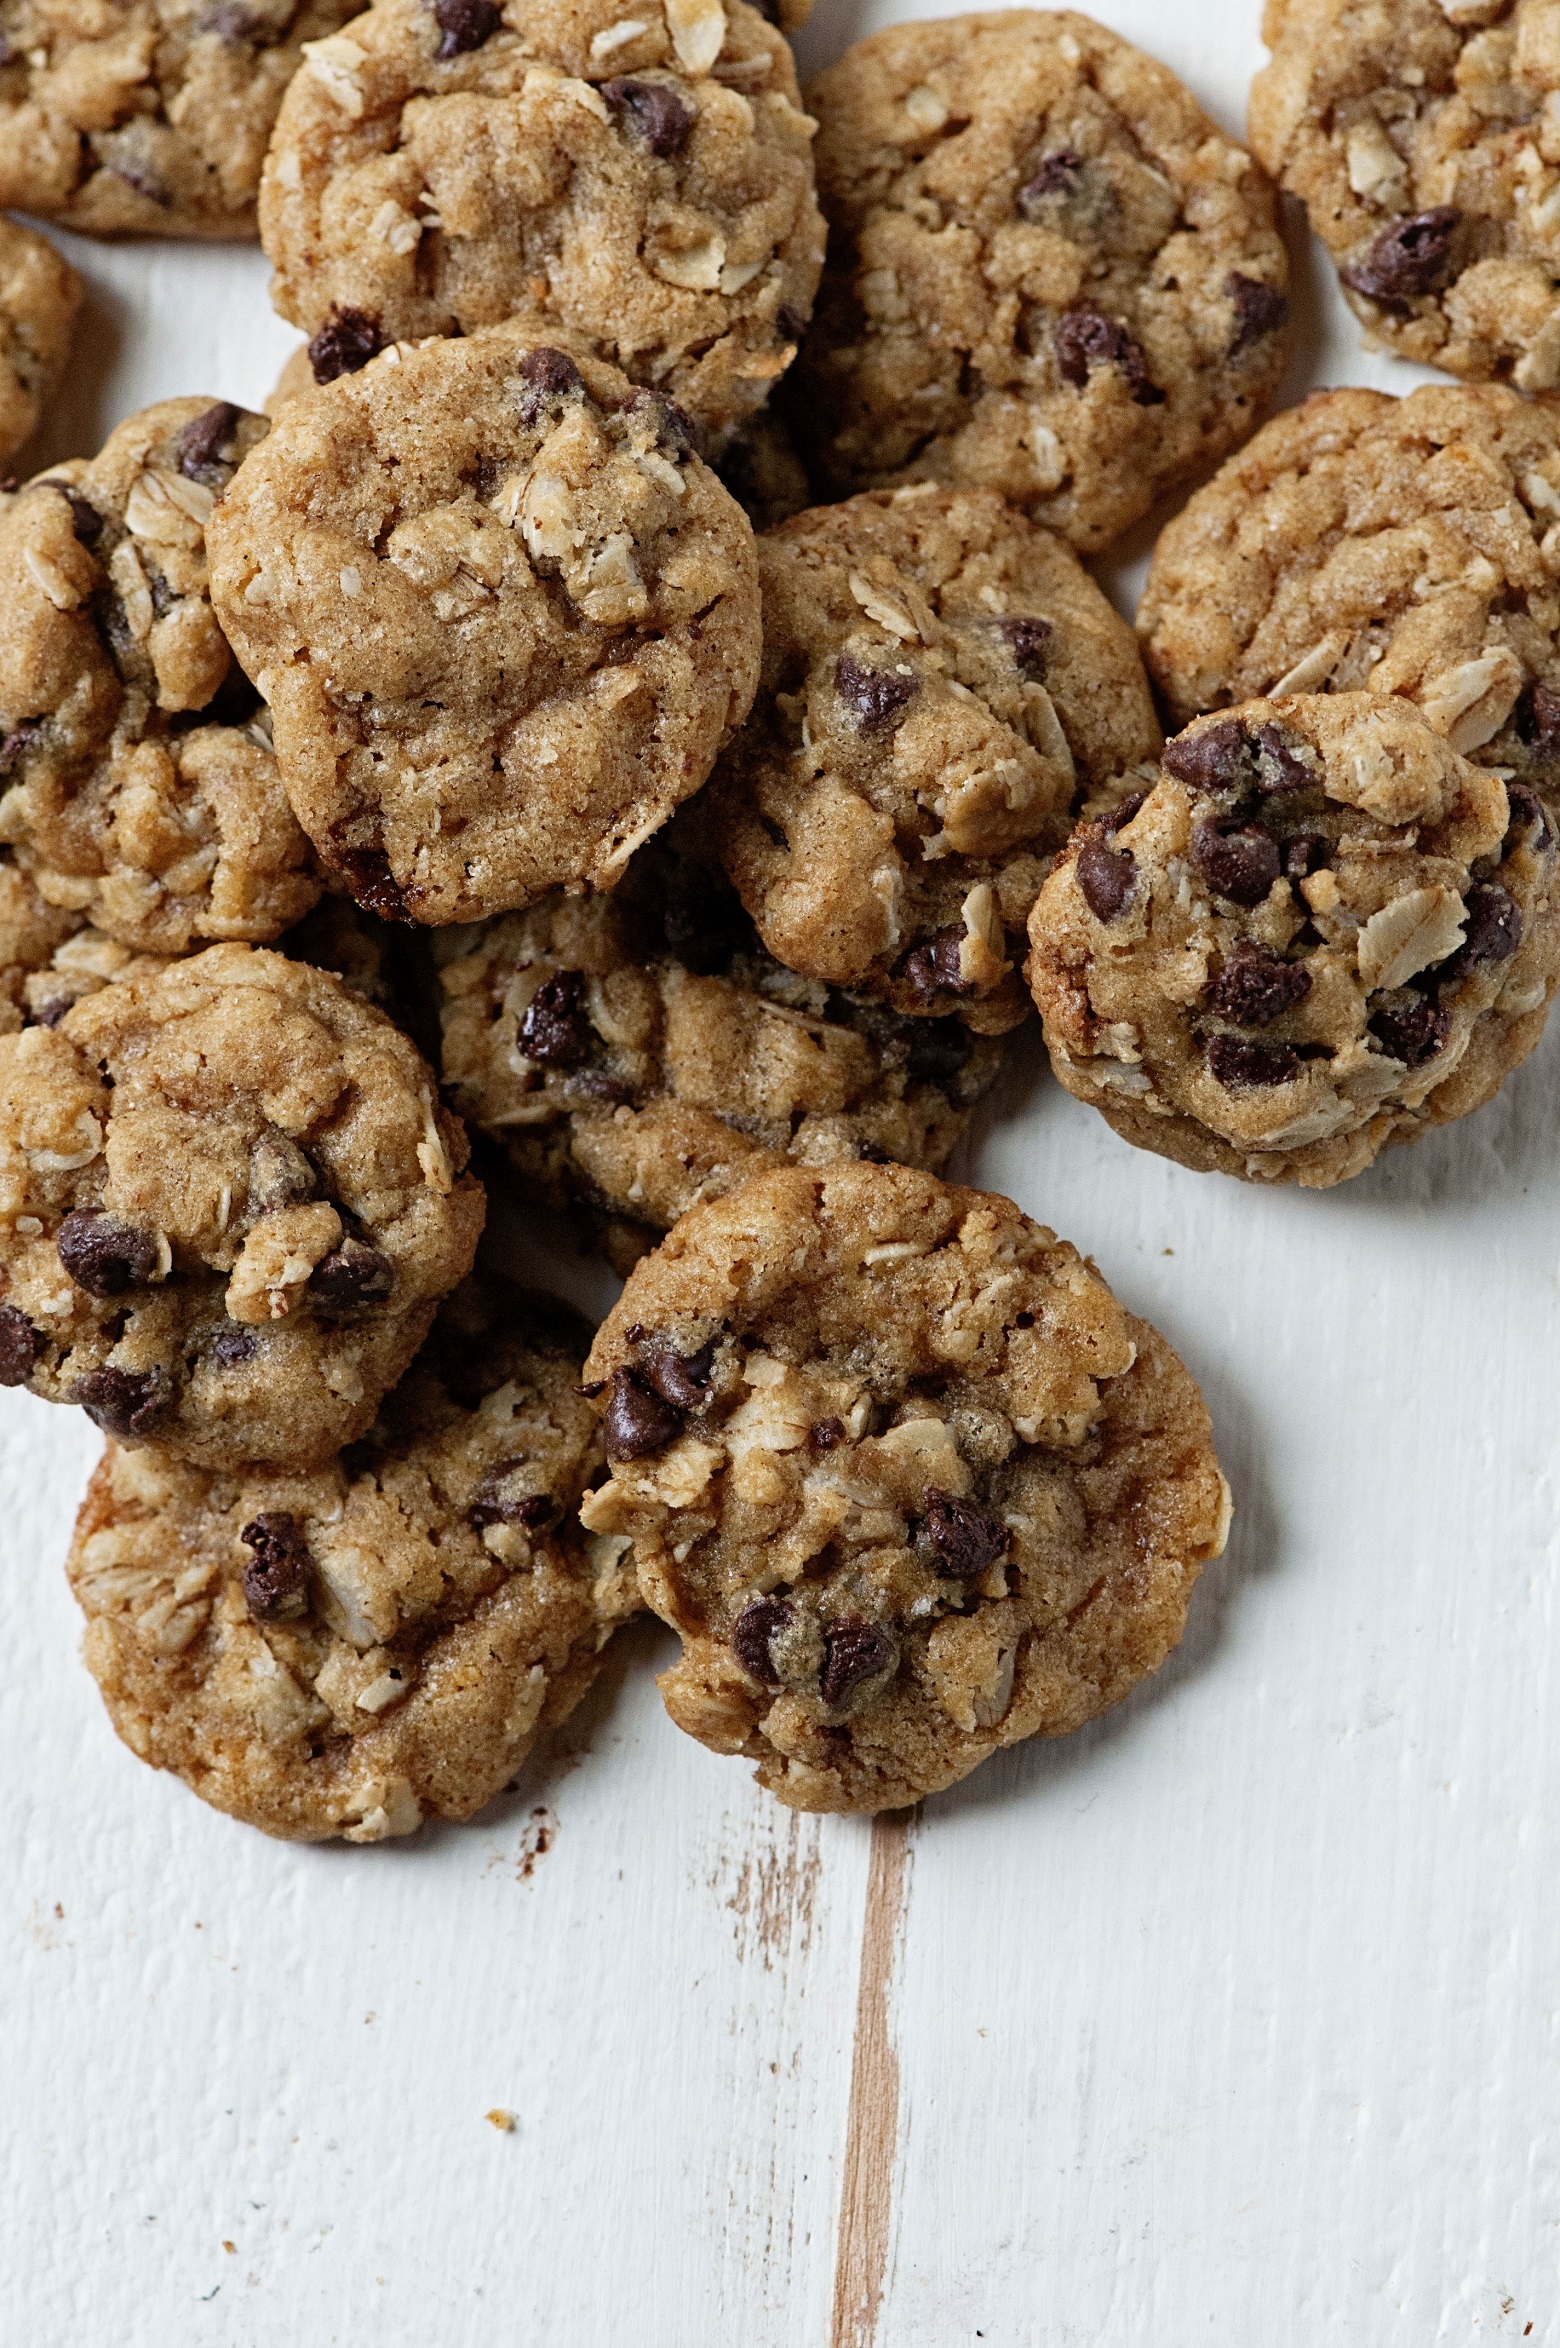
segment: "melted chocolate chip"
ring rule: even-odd
[[[1421,1001],[1399,1008],[1385,1008],[1369,1018],[1368,1027],[1390,1057],[1412,1069],[1421,1065],[1440,1051],[1446,1042],[1452,1023],[1451,1012],[1427,1001]]]
[[[1361,260],[1339,269],[1343,283],[1367,298],[1389,305],[1436,290],[1448,273],[1454,236],[1462,216],[1452,207],[1440,207],[1397,221],[1377,237]]]
[[[1145,789],[1129,795],[1100,819],[1100,831],[1108,836],[1112,836],[1127,825],[1141,810],[1147,801],[1148,793]]]
[[[100,1430],[122,1441],[147,1436],[153,1431],[167,1401],[167,1379],[161,1371],[130,1373],[109,1365],[92,1371],[73,1383],[68,1398],[83,1408]]]
[[[664,83],[628,78],[612,80],[599,85],[600,93],[622,129],[655,156],[668,157],[682,150],[695,124],[698,115],[673,88]]]
[[[973,983],[961,976],[960,955],[965,932],[962,925],[951,925],[933,934],[927,942],[911,951],[901,965],[900,975],[921,999],[930,1001],[940,994],[963,994],[972,991]]]
[[[704,435],[701,427],[684,409],[663,393],[643,388],[634,392],[624,404],[623,414],[650,422],[659,442],[684,456],[701,456],[704,450]]]
[[[30,718],[9,730],[0,741],[0,777],[7,776],[20,764],[30,746],[44,733],[44,721]]]
[[[501,9],[490,0],[432,0],[432,12],[441,34],[436,56],[443,61],[471,51],[485,44],[499,29],[502,22]]]
[[[928,1562],[939,1575],[962,1580],[975,1579],[1001,1558],[1008,1546],[1008,1530],[985,1511],[936,1487],[926,1488],[920,1547],[931,1552]]]
[[[74,998],[65,996],[52,998],[40,1004],[30,1012],[27,1023],[51,1029],[57,1026],[72,1007]]]
[[[1133,897],[1136,884],[1136,862],[1129,850],[1114,851],[1106,847],[1100,834],[1091,827],[1080,842],[1075,865],[1079,886],[1089,908],[1098,920],[1107,922],[1116,918]]]
[[[638,1366],[640,1375],[663,1400],[681,1412],[694,1412],[708,1405],[715,1348],[712,1340],[689,1356],[680,1355],[667,1340],[653,1336],[647,1340]]]
[[[60,1263],[72,1279],[90,1294],[101,1298],[117,1295],[133,1285],[147,1281],[156,1265],[157,1249],[151,1236],[100,1211],[78,1210],[66,1215],[59,1228],[56,1243]]]
[[[407,901],[391,870],[384,850],[334,846],[327,860],[340,872],[358,905],[384,921],[404,923],[412,920]]]
[[[973,1039],[963,1022],[952,1016],[939,1018],[911,1019],[900,1023],[899,1032],[906,1051],[906,1071],[912,1082],[947,1083],[966,1066],[973,1050]]]
[[[1288,1045],[1259,1043],[1238,1037],[1218,1035],[1209,1038],[1206,1054],[1209,1071],[1225,1090],[1234,1090],[1273,1087],[1294,1081],[1302,1072],[1304,1064],[1297,1052]]]
[[[250,1150],[247,1186],[250,1213],[266,1214],[318,1195],[318,1174],[305,1152],[279,1129],[267,1125],[259,1133]]]
[[[1083,389],[1095,366],[1112,366],[1122,375],[1132,401],[1144,406],[1163,403],[1166,394],[1149,377],[1146,357],[1140,345],[1119,322],[1093,305],[1083,303],[1065,312],[1055,327],[1054,344],[1058,369],[1065,383]]]
[[[303,1613],[311,1564],[310,1554],[297,1518],[286,1511],[265,1511],[242,1528],[239,1539],[253,1551],[251,1559],[242,1570],[242,1588],[251,1615],[260,1622],[272,1622]]]
[[[1536,830],[1535,848],[1542,853],[1552,845],[1553,835],[1543,804],[1537,792],[1527,784],[1511,781],[1507,785],[1509,809],[1509,823],[1503,853],[1508,854],[1525,833]]]
[[[1560,756],[1560,694],[1535,681],[1521,696],[1517,710],[1518,732],[1534,746],[1542,759],[1549,760]]]
[[[166,184],[157,173],[145,164],[128,157],[107,160],[107,168],[134,192],[161,208],[168,208],[172,202],[172,196]]]
[[[621,1368],[613,1373],[603,1426],[604,1444],[608,1460],[617,1463],[635,1459],[665,1446],[683,1430],[683,1414],[657,1394],[634,1369]]]
[[[1234,358],[1285,325],[1289,316],[1289,302],[1281,291],[1265,282],[1233,271],[1226,281],[1226,290],[1234,308],[1234,329],[1227,348],[1227,357]]]
[[[258,1347],[258,1340],[252,1329],[240,1324],[228,1323],[217,1331],[209,1347],[209,1358],[223,1367],[238,1366],[253,1359]]]
[[[835,689],[857,728],[864,733],[878,733],[898,724],[909,702],[920,690],[916,676],[866,668],[848,653],[842,653],[836,662],[834,676]]]
[[[809,1430],[809,1442],[814,1448],[825,1451],[835,1448],[847,1438],[847,1430],[843,1421],[837,1417],[827,1417],[813,1424]]]
[[[780,1676],[773,1665],[770,1642],[791,1622],[793,1610],[788,1602],[775,1596],[753,1600],[737,1619],[730,1634],[730,1647],[742,1669],[763,1685],[773,1687],[779,1685]]]
[[[585,987],[584,975],[576,970],[560,970],[545,978],[535,991],[520,1023],[517,1047],[525,1057],[545,1067],[562,1070],[574,1068],[590,1056],[596,1044],[595,1032],[581,1006]]]
[[[1043,683],[1047,672],[1049,644],[1054,634],[1052,623],[1038,616],[1013,616],[996,621],[997,631],[1006,642],[1014,665],[1021,677],[1030,682]]]
[[[1478,965],[1502,961],[1517,953],[1525,928],[1520,908],[1507,891],[1494,883],[1471,886],[1463,898],[1466,926],[1463,944],[1437,968],[1437,978],[1454,983]]]
[[[1224,718],[1179,735],[1165,745],[1161,758],[1162,770],[1189,790],[1210,793],[1231,789],[1243,784],[1248,773],[1248,745],[1245,730],[1238,719]]]
[[[829,1625],[824,1640],[825,1658],[820,1678],[820,1694],[827,1709],[839,1710],[856,1688],[887,1670],[896,1660],[896,1646],[888,1631],[857,1616],[846,1616]]]
[[[1283,869],[1285,877],[1294,883],[1326,867],[1330,854],[1330,844],[1323,834],[1298,833],[1288,838],[1283,845]]]
[[[1022,216],[1031,220],[1042,213],[1047,200],[1066,196],[1071,193],[1083,168],[1083,159],[1075,151],[1064,147],[1043,155],[1031,176],[1017,192],[1017,207]]]
[[[239,409],[230,402],[217,402],[184,427],[176,447],[179,472],[189,478],[198,479],[221,462],[221,450],[233,442],[240,417]]]
[[[1196,826],[1191,839],[1194,859],[1210,887],[1229,901],[1248,908],[1262,903],[1280,872],[1278,847],[1269,834],[1254,825],[1238,826],[1226,831],[1207,818]]]
[[[323,384],[361,369],[382,349],[382,328],[377,315],[358,308],[333,305],[325,322],[308,343],[308,356],[316,383]]]
[[[0,1386],[15,1387],[24,1384],[34,1366],[44,1341],[42,1335],[22,1312],[14,1305],[0,1305]]]
[[[556,402],[587,395],[584,380],[577,365],[567,353],[553,346],[537,345],[526,352],[518,364],[521,381],[518,404],[521,421],[533,429]]]
[[[64,499],[70,509],[73,533],[78,542],[90,548],[96,545],[104,529],[104,518],[84,495],[71,484],[51,477],[33,486],[52,489]]]
[[[1270,796],[1319,787],[1318,778],[1277,725],[1267,723],[1258,728],[1252,742],[1256,789],[1264,795]]]
[[[316,1266],[308,1282],[309,1293],[321,1310],[331,1313],[346,1313],[388,1300],[394,1285],[394,1267],[391,1259],[382,1249],[348,1238],[340,1248],[327,1255]]]
[[[525,1490],[519,1480],[535,1473],[534,1463],[518,1458],[503,1462],[481,1481],[468,1511],[468,1520],[479,1530],[496,1523],[535,1530],[556,1514],[556,1504],[550,1496]]]
[[[1266,948],[1243,939],[1233,947],[1209,992],[1209,1006],[1216,1014],[1243,1026],[1256,1027],[1267,1025],[1305,1000],[1312,990],[1312,974],[1302,963],[1288,963]]]

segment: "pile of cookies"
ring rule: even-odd
[[[1272,0],[1247,154],[1156,61],[1078,13],[1021,11],[899,26],[863,40],[801,95],[781,16],[730,0],[392,0],[167,16],[154,0],[108,0],[65,30],[30,0],[2,0],[0,198],[92,232],[262,236],[277,306],[308,338],[261,413],[196,396],[127,418],[103,447],[0,494],[0,1381],[86,1410],[108,1437],[68,1560],[92,1669],[124,1741],[219,1807],[279,1835],[373,1841],[479,1808],[583,1695],[617,1626],[650,1607],[683,1642],[661,1685],[671,1718],[799,1809],[872,1811],[918,1800],[1018,1739],[1077,1727],[1164,1661],[1230,1516],[1204,1403],[1177,1355],[1055,1234],[941,1172],[1034,1004],[1058,1079],[1132,1144],[1244,1180],[1325,1186],[1487,1099],[1538,1039],[1560,969],[1553,810],[1560,766],[1560,176],[1560,43],[1539,0]],[[1371,332],[1475,381],[1411,393],[1325,392],[1258,429],[1288,358],[1287,264],[1270,173],[1304,197]],[[601,1249],[627,1283],[600,1329],[474,1265],[493,1185]],[[64,349],[75,281],[31,230],[2,247],[0,433],[19,446]],[[1134,635],[1079,560],[1222,461],[1160,536]]]

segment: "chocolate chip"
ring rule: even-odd
[[[650,422],[659,442],[686,456],[701,456],[704,450],[704,435],[701,427],[687,412],[665,394],[647,389],[638,389],[624,404],[623,414]]]
[[[208,1349],[210,1359],[223,1367],[238,1366],[252,1359],[258,1348],[258,1339],[252,1330],[240,1324],[229,1323],[218,1329]]]
[[[1389,304],[1434,291],[1447,273],[1453,240],[1461,215],[1452,207],[1437,207],[1395,222],[1375,239],[1362,260],[1339,269],[1344,284],[1369,299]]]
[[[779,1686],[780,1676],[773,1665],[770,1642],[791,1622],[793,1610],[788,1602],[775,1596],[753,1600],[737,1619],[730,1634],[730,1646],[738,1662],[749,1675],[765,1686]]]
[[[184,427],[177,445],[179,472],[187,477],[196,479],[221,461],[221,450],[233,442],[240,417],[239,409],[230,402],[217,402]]]
[[[172,197],[167,185],[157,173],[147,165],[126,157],[108,160],[107,168],[126,185],[145,199],[164,209],[171,205]]]
[[[30,746],[45,732],[44,721],[30,718],[9,730],[0,741],[0,777],[7,776],[20,764]]]
[[[814,1448],[825,1451],[835,1448],[847,1438],[847,1430],[843,1421],[837,1417],[826,1417],[812,1425],[809,1430],[809,1442]]]
[[[1075,151],[1064,147],[1043,155],[1031,176],[1017,192],[1017,207],[1022,216],[1032,220],[1042,212],[1047,199],[1063,197],[1071,193],[1083,168],[1083,159]]]
[[[523,1489],[520,1479],[536,1474],[534,1462],[518,1458],[503,1462],[481,1481],[468,1511],[468,1519],[478,1530],[494,1524],[517,1525],[534,1531],[558,1512],[552,1497]]]
[[[1254,825],[1238,826],[1225,831],[1209,818],[1196,825],[1192,837],[1193,857],[1212,890],[1240,906],[1253,907],[1263,902],[1281,869],[1278,848],[1272,836]]]
[[[346,881],[354,899],[360,907],[385,921],[405,923],[412,919],[406,898],[391,871],[388,858],[383,850],[338,846],[332,846],[328,860]]]
[[[1305,1066],[1298,1053],[1288,1045],[1260,1043],[1239,1037],[1216,1035],[1209,1039],[1206,1050],[1208,1068],[1215,1079],[1226,1091],[1278,1086],[1297,1080]]]
[[[603,1429],[606,1458],[615,1463],[635,1459],[665,1446],[683,1430],[683,1414],[654,1392],[636,1371],[622,1367],[613,1373]]]
[[[1560,694],[1535,681],[1520,697],[1517,713],[1518,730],[1535,748],[1544,760],[1560,756]]]
[[[73,533],[79,543],[89,547],[96,546],[104,527],[104,518],[86,497],[71,484],[51,477],[32,486],[52,489],[65,500],[71,512]]]
[[[612,80],[599,85],[601,95],[623,129],[655,156],[668,157],[682,150],[697,120],[697,112],[668,84],[629,78]]]
[[[839,655],[834,672],[835,690],[860,732],[877,733],[897,724],[908,704],[920,690],[916,676],[865,667],[847,652]]]
[[[639,1363],[639,1374],[665,1402],[682,1412],[700,1411],[708,1404],[715,1348],[712,1340],[689,1356],[680,1355],[666,1339],[651,1337],[646,1344]]]
[[[84,1408],[88,1416],[104,1432],[122,1440],[148,1435],[157,1423],[167,1400],[167,1379],[163,1372],[130,1373],[109,1365],[90,1372],[72,1384],[68,1399]]]
[[[929,1001],[941,993],[964,994],[972,991],[973,983],[962,976],[960,964],[961,947],[966,933],[961,925],[949,925],[904,957],[899,974],[921,999]]]
[[[1385,1008],[1368,1020],[1369,1030],[1382,1044],[1387,1054],[1413,1070],[1442,1050],[1450,1032],[1452,1021],[1451,1012],[1427,1001],[1421,1001],[1399,1008]]]
[[[432,12],[442,36],[435,55],[442,61],[472,51],[486,43],[498,30],[502,22],[501,9],[490,0],[432,0]]]
[[[1008,1546],[1009,1533],[996,1519],[971,1503],[935,1487],[926,1488],[919,1548],[931,1553],[927,1561],[940,1576],[964,1580],[975,1579],[1001,1558]]]
[[[1509,854],[1522,835],[1536,829],[1537,836],[1533,844],[1540,853],[1546,851],[1552,843],[1553,835],[1543,804],[1536,790],[1524,783],[1508,781],[1507,788],[1510,816],[1503,854]]]
[[[1234,309],[1234,330],[1227,348],[1227,356],[1233,358],[1284,326],[1289,318],[1289,301],[1277,287],[1234,271],[1226,280],[1226,290]]]
[[[333,305],[324,323],[308,343],[308,356],[316,383],[323,384],[361,369],[382,349],[382,329],[378,316],[359,308]]]
[[[1267,723],[1258,728],[1252,742],[1256,789],[1264,795],[1271,796],[1320,787],[1318,777],[1277,725]]]
[[[74,998],[68,996],[52,997],[29,1010],[27,1023],[51,1029],[56,1028],[73,1005]]]
[[[518,1048],[524,1056],[550,1069],[573,1069],[590,1056],[596,1044],[595,1032],[581,1007],[585,986],[584,974],[573,969],[557,971],[543,980],[534,993],[518,1028]]]
[[[824,1638],[825,1658],[820,1678],[820,1694],[827,1709],[839,1710],[856,1688],[887,1670],[896,1660],[896,1646],[888,1631],[856,1615],[840,1618],[828,1626]]]
[[[1037,616],[1013,616],[996,621],[997,631],[1005,640],[1015,667],[1026,681],[1043,683],[1047,672],[1049,643],[1055,633],[1051,622]]]
[[[1129,795],[1100,819],[1100,831],[1108,836],[1112,836],[1132,821],[1146,803],[1149,794],[1145,789]]]
[[[254,11],[237,0],[220,0],[220,4],[203,12],[196,22],[196,33],[210,34],[230,44],[254,40],[261,28]]]
[[[973,1040],[965,1024],[953,1016],[939,1018],[911,1019],[900,1022],[899,1029],[906,1052],[906,1072],[912,1082],[947,1083],[967,1065],[973,1049]]]
[[[1179,735],[1166,744],[1161,755],[1162,770],[1189,790],[1212,793],[1231,789],[1243,784],[1248,774],[1248,742],[1244,728],[1238,719],[1224,718]]]
[[[1436,977],[1454,983],[1478,965],[1506,960],[1516,953],[1522,941],[1524,925],[1520,908],[1506,890],[1495,884],[1473,885],[1463,897],[1466,926],[1463,943],[1437,969]]]
[[[1111,366],[1120,371],[1133,402],[1144,405],[1162,404],[1166,395],[1150,378],[1142,347],[1119,322],[1091,304],[1081,304],[1065,312],[1055,327],[1054,341],[1058,370],[1068,384],[1083,389],[1094,366]]]
[[[1136,884],[1136,862],[1129,850],[1114,851],[1106,847],[1098,831],[1091,827],[1083,836],[1077,854],[1075,867],[1080,889],[1092,913],[1101,921],[1112,921],[1132,899]]]
[[[1303,1002],[1312,991],[1312,973],[1301,963],[1288,963],[1266,948],[1243,939],[1233,947],[1209,992],[1209,1007],[1218,1015],[1246,1027],[1265,1026]]]
[[[537,345],[526,352],[518,365],[522,383],[518,403],[521,421],[533,429],[556,402],[585,395],[585,383],[578,367],[568,354],[554,346]]]
[[[1298,833],[1289,837],[1283,844],[1283,869],[1286,879],[1297,882],[1326,867],[1330,854],[1330,843],[1323,834]]]
[[[156,1244],[148,1234],[97,1210],[77,1210],[63,1218],[55,1243],[60,1262],[71,1278],[91,1295],[103,1297],[118,1295],[130,1286],[147,1281],[157,1262]]]
[[[250,1149],[247,1182],[248,1203],[251,1214],[269,1214],[287,1205],[317,1197],[319,1184],[316,1168],[301,1148],[276,1127],[264,1126]]]
[[[266,1510],[241,1529],[240,1540],[252,1549],[252,1557],[242,1570],[242,1588],[251,1614],[257,1621],[272,1622],[301,1614],[305,1609],[307,1585],[311,1568],[310,1554],[297,1518],[289,1512]]]
[[[340,1248],[327,1255],[316,1265],[308,1283],[310,1296],[323,1311],[342,1314],[388,1300],[394,1285],[394,1266],[391,1258],[379,1248],[348,1238]]]
[[[23,1384],[31,1373],[44,1342],[42,1334],[18,1308],[12,1305],[0,1305],[0,1386],[15,1387]]]

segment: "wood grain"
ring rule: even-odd
[[[911,1869],[911,1833],[915,1812],[882,1813],[872,1824],[835,2269],[830,2348],[875,2348],[889,2262],[899,2121],[899,2062],[894,2043],[892,2002],[907,1909]]]

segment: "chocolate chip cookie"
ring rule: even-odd
[[[1375,341],[1399,355],[1475,379],[1505,378],[1528,392],[1560,385],[1560,39],[1548,0],[1268,0],[1262,30],[1273,60],[1253,81],[1249,120],[1251,145],[1284,187],[1304,202],[1313,229],[1332,254],[1346,298]]]
[[[42,235],[0,217],[0,464],[10,459],[31,436],[65,363],[82,290],[79,275]]]
[[[200,1470],[156,1444],[132,1451],[111,1442],[86,1494],[67,1568],[87,1621],[85,1654],[119,1736],[143,1761],[173,1771],[211,1805],[279,1837],[370,1842],[413,1831],[425,1816],[464,1820],[509,1782],[539,1736],[566,1716],[591,1682],[610,1631],[639,1605],[623,1539],[582,1534],[574,1510],[601,1457],[596,1419],[576,1390],[589,1330],[565,1309],[487,1278],[467,1283],[445,1304],[430,1340],[364,1440],[319,1468]]]
[[[328,974],[269,952],[228,944],[99,989],[70,1006],[56,1022],[0,1037],[0,1382],[83,1407],[106,1432],[129,1444],[157,1441],[201,1465],[225,1470],[258,1458],[310,1465],[361,1434],[426,1334],[438,1302],[469,1269],[485,1210],[458,1121],[438,1105],[431,1071],[384,1016]]]
[[[1040,894],[1031,923],[1030,976],[1057,1077],[1129,1140],[1194,1168],[1323,1188],[1363,1170],[1381,1150],[1480,1107],[1539,1040],[1560,965],[1552,827],[1536,791],[1465,761],[1407,700],[1343,692],[1254,701],[1199,722],[1167,744],[1154,788],[1079,830]]]
[[[1133,637],[1061,539],[1029,522],[991,493],[919,485],[803,512],[759,542],[765,628],[762,679],[751,719],[721,761],[713,791],[713,821],[726,866],[769,951],[786,967],[834,986],[871,993],[905,1016],[956,1016],[987,1033],[1013,1026],[1028,1009],[1018,971],[1024,925],[1041,881],[1087,793],[1155,752],[1160,736]]]
[[[857,1158],[940,1167],[1000,1069],[1001,1049],[952,1018],[911,1020],[783,969],[763,949],[718,867],[700,857],[691,837],[704,812],[695,802],[638,855],[622,887],[608,898],[555,897],[479,928],[432,932],[443,997],[443,1071],[447,1096],[465,1119],[497,1140],[528,1187],[554,1203],[583,1206],[622,1270],[699,1199],[722,1194],[755,1170],[789,1159],[810,1166]]]
[[[892,26],[861,41],[808,87],[808,105],[819,120],[818,188],[830,231],[826,276],[787,403],[806,461],[835,494],[913,477],[994,489],[1086,550],[1104,545],[1150,508],[1160,494],[1246,437],[1277,385],[1287,352],[1287,265],[1268,179],[1166,68],[1080,13],[1022,10]]]
[[[350,0],[220,0],[181,9],[152,0],[0,0],[0,202],[93,234],[233,238],[253,235],[261,166],[281,99],[308,43],[328,36],[356,12]]]
[[[611,1481],[587,1497],[581,1517],[596,1532],[631,1535],[644,1597],[683,1638],[684,1655],[659,1683],[673,1720],[712,1749],[757,1758],[759,1780],[795,1809],[860,1811],[902,1806],[961,1778],[997,1749],[1033,1735],[1066,1733],[1119,1699],[1178,1643],[1197,1572],[1223,1548],[1230,1507],[1199,1390],[1162,1337],[1123,1311],[1091,1266],[1006,1200],[895,1166],[773,1171],[694,1211],[638,1266],[593,1346],[585,1377],[598,1396]]]
[[[210,605],[205,527],[238,462],[266,431],[265,421],[224,402],[180,398],[147,408],[120,425],[95,459],[67,461],[26,484],[0,515],[0,836],[43,898],[141,951],[181,953],[210,940],[272,941],[320,894],[321,874],[281,786],[265,714],[236,664]]]
[[[465,332],[526,312],[541,316],[548,339],[584,338],[586,347],[719,431],[758,407],[793,356],[819,279],[825,233],[814,195],[811,137],[785,39],[743,0],[660,0],[632,14],[605,0],[380,0],[344,32],[312,46],[282,108],[261,191],[261,227],[278,309],[307,333],[320,380],[348,371],[397,338]]]
[[[751,526],[699,456],[689,419],[661,393],[635,389],[616,370],[513,324],[459,340],[392,348],[367,367],[290,403],[235,477],[211,523],[212,599],[240,659],[269,703],[286,791],[321,855],[373,913],[431,924],[471,920],[531,903],[554,887],[611,888],[637,845],[704,781],[719,747],[750,706],[759,663],[759,595]]]

